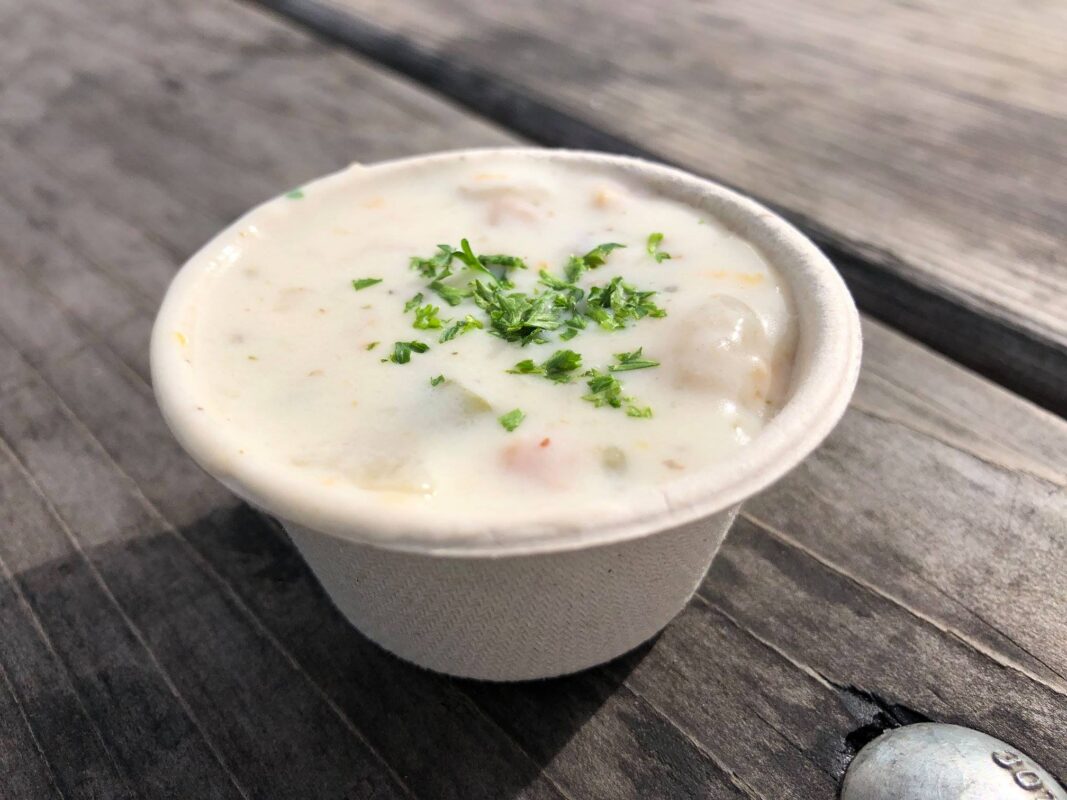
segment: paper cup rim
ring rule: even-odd
[[[668,530],[732,507],[777,481],[805,457],[827,436],[845,411],[858,377],[862,347],[859,314],[841,277],[826,257],[797,229],[761,204],[717,183],[672,167],[637,158],[593,152],[534,148],[487,148],[450,151],[349,167],[306,184],[305,191],[355,179],[366,171],[404,170],[445,161],[487,159],[504,156],[576,163],[635,177],[668,196],[701,209],[760,250],[790,287],[800,328],[789,399],[775,417],[746,446],[726,460],[661,486],[644,488],[599,510],[594,519],[550,515],[526,525],[475,525],[452,519],[444,526],[438,515],[400,512],[377,501],[373,492],[343,494],[310,491],[269,462],[219,458],[219,441],[227,436],[226,428],[195,409],[191,367],[184,362],[170,338],[199,281],[224,247],[237,245],[240,230],[279,197],[255,207],[218,234],[187,261],[170,284],[152,331],[151,370],[156,397],[166,422],[183,447],[206,470],[244,500],[284,520],[346,539],[390,549],[437,556],[496,557],[558,552],[621,542]]]

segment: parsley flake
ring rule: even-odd
[[[622,393],[622,384],[613,376],[595,368],[588,371],[583,375],[589,378],[587,385],[590,392],[582,398],[592,403],[598,408],[606,405],[616,408],[620,408],[624,400]]]
[[[373,350],[380,342],[378,341],[373,341],[366,345],[365,350],[369,351]]]
[[[410,257],[410,267],[417,270],[426,278],[433,280],[440,280],[451,274],[450,264],[457,252],[448,244],[439,244],[437,253],[429,258]]]
[[[484,267],[498,266],[503,267],[505,270],[513,268],[524,269],[528,268],[525,262],[522,258],[516,256],[501,254],[493,254],[477,256],[479,261]]]
[[[604,286],[595,286],[590,289],[587,303],[586,314],[602,328],[610,331],[626,327],[626,322],[641,319],[647,316],[657,318],[666,316],[666,311],[659,307],[651,300],[656,291],[640,291],[631,285],[624,282],[621,277],[616,277]]]
[[[449,341],[474,329],[481,329],[485,326],[478,320],[468,314],[464,320],[455,322],[440,335],[439,342],[442,343]]]
[[[619,363],[608,367],[609,371],[613,372],[617,372],[648,368],[658,366],[660,362],[643,358],[642,355],[643,347],[629,353],[617,353],[615,356]]]
[[[420,291],[404,304],[404,312],[406,313],[418,307],[423,302],[423,295]]]
[[[353,280],[352,283],[354,290],[359,291],[382,282],[384,280],[380,278],[362,278]]]
[[[440,308],[431,304],[415,308],[415,319],[413,323],[413,327],[420,330],[437,329],[442,327],[443,321],[437,316]]]
[[[498,283],[488,286],[475,280],[473,297],[476,304],[488,314],[490,323],[490,332],[508,341],[519,342],[524,345],[532,342],[541,343],[545,342],[544,332],[559,328],[563,323],[562,310],[553,304],[553,294],[532,295],[520,292],[510,292]]]
[[[609,242],[598,245],[582,256],[571,256],[565,268],[566,277],[571,284],[575,283],[586,270],[594,269],[603,265],[609,253],[615,249],[624,248],[622,244]]]
[[[491,272],[473,252],[468,240],[465,238],[461,240],[461,249],[458,251],[454,251],[454,255],[469,269],[486,274],[495,281],[498,280],[495,274]]]
[[[498,420],[505,429],[510,432],[514,431],[522,422],[525,418],[524,412],[517,408],[499,417]]]
[[[429,288],[436,293],[447,303],[451,306],[455,306],[460,304],[464,298],[470,296],[470,291],[447,285],[438,280],[435,280],[429,284]]]
[[[443,375],[439,375],[431,378],[429,382],[430,382],[431,387],[435,387],[439,385],[445,381],[445,377]]]
[[[575,315],[565,322],[566,329],[560,335],[560,339],[568,341],[576,336],[580,331],[585,329],[587,325],[585,316]]]
[[[656,232],[649,235],[646,248],[647,252],[659,263],[665,260],[671,259],[671,255],[659,249],[664,236],[661,232]]]
[[[397,341],[394,345],[394,350],[388,361],[398,364],[404,364],[409,363],[412,352],[417,353],[424,353],[428,351],[429,346],[421,341],[414,340],[412,341]]]
[[[569,373],[580,368],[582,359],[580,354],[571,350],[558,350],[549,358],[540,365],[535,364],[530,358],[518,363],[507,372],[514,374],[533,374],[542,375],[548,379],[560,383],[570,382],[572,377]]]
[[[588,377],[587,385],[590,391],[582,398],[599,408],[605,406],[620,409],[625,405],[627,416],[638,418],[649,418],[653,415],[650,407],[639,407],[633,404],[634,398],[624,395],[622,384],[611,374],[594,368],[587,371],[583,376]]]
[[[298,199],[303,199],[305,195],[301,188],[296,188],[284,194],[286,198],[295,200]]]

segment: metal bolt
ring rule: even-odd
[[[1046,771],[1030,758],[1000,740],[965,727],[936,723],[921,723],[888,731],[862,749],[847,770],[841,792],[842,800],[968,800],[1067,800],[1067,792]]]

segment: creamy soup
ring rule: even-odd
[[[248,215],[238,235],[217,252],[168,338],[192,370],[196,407],[227,433],[218,439],[228,461],[268,462],[292,478],[338,493],[360,493],[380,504],[432,508],[443,518],[542,518],[558,507],[590,507],[676,480],[728,458],[757,435],[783,402],[789,382],[796,324],[787,285],[758,251],[702,211],[662,196],[636,180],[575,164],[500,155],[489,161],[444,161],[400,171],[350,170],[342,177],[295,190]]]

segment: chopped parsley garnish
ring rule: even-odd
[[[634,398],[624,395],[621,383],[613,375],[594,368],[586,372],[584,376],[589,378],[587,385],[590,391],[582,398],[597,407],[609,406],[615,408],[622,408],[625,404],[627,416],[639,418],[649,418],[653,415],[650,407],[639,407],[633,404]]]
[[[479,281],[474,281],[474,302],[488,314],[490,322],[490,332],[508,341],[519,342],[524,345],[533,342],[542,343],[548,340],[544,336],[545,331],[554,330],[563,324],[561,310],[553,304],[553,295],[548,294],[532,295],[520,292],[510,292],[499,284],[488,286]]]
[[[415,319],[413,323],[414,328],[423,330],[432,329],[438,329],[442,327],[443,321],[437,316],[441,308],[429,304],[415,308]]]
[[[612,242],[600,244],[581,256],[570,256],[562,278],[540,269],[538,286],[530,291],[518,291],[508,279],[508,270],[528,268],[522,257],[503,254],[477,255],[465,237],[458,248],[443,244],[428,258],[411,257],[409,264],[427,280],[426,287],[450,306],[461,306],[468,298],[486,314],[483,321],[469,314],[454,322],[439,317],[440,307],[424,301],[424,292],[419,292],[404,305],[405,313],[414,311],[413,327],[420,330],[443,329],[438,339],[441,344],[479,328],[495,336],[520,345],[548,343],[550,331],[558,331],[559,340],[569,341],[593,322],[606,331],[617,330],[645,317],[663,317],[667,313],[654,302],[655,291],[641,291],[617,276],[605,284],[584,289],[576,284],[584,273],[604,265],[611,252],[626,245]],[[591,369],[583,373],[590,391],[582,398],[598,407],[607,406],[624,410],[629,417],[650,418],[653,410],[635,404],[612,373],[659,366],[659,362],[644,358],[641,347],[631,353],[615,353],[616,363],[604,369]],[[519,362],[508,373],[538,375],[558,383],[570,383],[582,368],[582,356],[573,350],[561,349],[540,364],[529,358]],[[383,360],[399,364],[409,363],[412,353],[425,353],[430,346],[420,341],[395,342],[392,355]],[[671,257],[659,249],[664,235],[655,232],[648,237],[647,252],[659,262]],[[514,431],[526,417],[522,409],[514,409],[498,419],[507,431]],[[453,278],[456,259],[463,268],[482,275]],[[352,282],[358,290],[377,283],[382,279],[366,279]],[[430,386],[438,386],[447,379],[442,375],[430,378]]]
[[[493,254],[477,256],[479,261],[484,267],[498,266],[503,267],[505,270],[515,268],[526,270],[527,266],[522,258],[516,256],[501,254]]]
[[[435,280],[429,284],[429,288],[436,293],[447,303],[451,306],[455,306],[460,304],[464,298],[470,296],[470,291],[447,285],[438,280]]]
[[[498,420],[505,429],[510,432],[514,431],[522,422],[525,418],[524,412],[517,408],[499,417]]]
[[[604,264],[609,253],[614,250],[626,246],[618,243],[603,243],[593,248],[583,256],[571,256],[565,268],[566,277],[571,284],[575,283],[586,270],[594,269]]]
[[[531,374],[542,375],[550,380],[560,383],[570,382],[572,377],[569,373],[580,368],[582,359],[580,354],[571,350],[558,350],[549,358],[538,366],[530,358],[520,362],[507,372],[515,374]]]
[[[353,288],[357,291],[364,289],[382,282],[384,280],[380,278],[364,278],[351,281]]]
[[[584,376],[589,377],[587,384],[590,392],[582,398],[592,403],[597,407],[608,405],[615,408],[620,408],[623,402],[622,385],[615,377],[594,368],[586,372]]]
[[[449,341],[474,329],[481,329],[485,326],[478,320],[468,314],[464,320],[455,322],[440,335],[439,342],[442,343]]]
[[[526,263],[519,257],[505,254],[475,255],[468,240],[462,238],[459,250],[444,244],[438,245],[438,252],[430,258],[411,257],[410,262],[411,267],[417,270],[426,278],[437,283],[448,277],[452,274],[451,266],[453,259],[458,259],[466,268],[482,273],[496,281],[504,281],[508,270],[515,268],[526,269]],[[452,305],[456,305],[465,294],[451,294],[455,301],[445,296],[446,293],[463,291],[439,284],[431,287]],[[500,267],[497,272],[489,267]]]
[[[671,259],[671,255],[659,249],[664,236],[661,232],[656,232],[649,235],[646,248],[648,253],[659,263],[665,260]]]
[[[455,256],[468,268],[477,272],[481,272],[491,277],[494,281],[498,280],[496,275],[489,270],[473,252],[468,240],[465,238],[461,240],[461,249],[458,251],[453,251]]]
[[[373,349],[381,342],[377,341],[373,341],[368,344],[367,344],[365,349],[368,351],[374,350]]]
[[[585,317],[578,315],[574,315],[564,323],[566,328],[560,335],[560,340],[568,341],[576,336],[580,331],[585,329],[587,324]]]
[[[624,282],[621,277],[615,277],[606,286],[593,286],[589,292],[586,314],[605,330],[614,330],[626,327],[627,320],[637,320],[647,316],[656,317],[665,317],[667,313],[650,299],[657,293],[653,291],[639,291],[634,287]]]
[[[609,371],[616,372],[648,368],[658,366],[660,362],[643,358],[642,353],[643,347],[628,353],[616,353],[615,357],[619,363],[608,367]]]
[[[429,348],[428,344],[415,340],[411,341],[397,341],[394,345],[394,351],[388,360],[397,364],[405,364],[409,362],[411,357],[412,352],[421,354],[427,352]]]
[[[582,293],[582,290],[576,286],[573,282],[568,282],[555,276],[543,269],[539,271],[540,283],[552,289],[563,292],[575,292]]]
[[[513,268],[526,269],[526,263],[519,257],[505,254],[475,255],[467,239],[461,239],[461,249],[455,252],[455,256],[468,268],[478,272],[483,272],[496,281],[502,282],[506,280],[508,270]],[[499,272],[493,270],[489,267],[500,267]]]
[[[539,271],[540,283],[546,286],[554,292],[553,302],[556,306],[567,309],[573,313],[577,313],[577,306],[584,296],[584,290],[572,283],[567,282],[552,275],[544,270]]]
[[[296,188],[284,194],[287,199],[302,199],[305,197],[304,193],[301,188]]]
[[[432,280],[442,279],[451,274],[450,265],[456,252],[450,245],[438,244],[438,253],[429,258],[411,257],[410,266],[418,271],[425,277]]]

